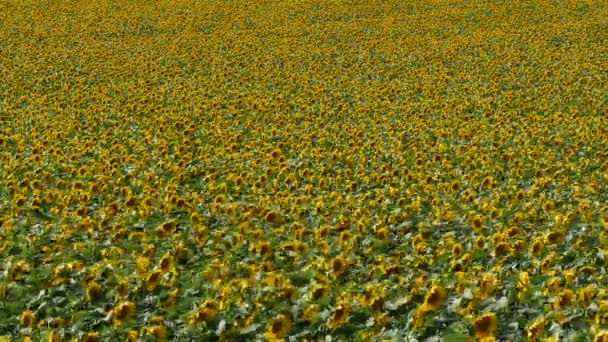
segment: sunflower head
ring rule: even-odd
[[[339,303],[330,314],[327,324],[327,328],[334,329],[345,324],[349,317],[349,309],[346,303]]]
[[[337,256],[332,259],[330,263],[330,267],[332,275],[337,276],[338,276],[343,273],[346,269],[348,264],[346,260],[342,257],[341,256]]]
[[[481,339],[485,339],[495,337],[497,329],[497,322],[496,313],[486,313],[476,318],[473,323],[474,334],[477,338]]]
[[[98,340],[98,333],[96,332],[90,332],[83,336],[82,341],[85,342],[97,342]]]
[[[432,286],[428,293],[426,294],[422,308],[422,310],[426,312],[431,311],[437,311],[441,306],[446,296],[446,291],[441,287],[437,285]]]
[[[280,315],[271,320],[271,321],[268,325],[266,331],[264,335],[267,339],[271,341],[284,338],[289,332],[291,328],[291,322],[287,315]]]
[[[540,319],[535,321],[530,324],[527,330],[527,335],[528,341],[533,342],[540,340],[540,339],[544,334],[544,320]]]
[[[86,296],[87,300],[92,301],[96,300],[98,298],[103,294],[103,290],[100,285],[96,282],[92,281],[87,284],[86,292]]]
[[[21,313],[20,318],[20,322],[21,326],[26,327],[32,327],[34,324],[35,318],[34,313],[30,310],[26,310]]]
[[[134,314],[135,310],[135,304],[132,302],[121,302],[114,307],[112,311],[112,316],[115,324],[118,325],[127,320]]]
[[[595,336],[593,341],[596,342],[608,342],[608,330],[600,330]]]
[[[564,232],[560,231],[552,231],[548,233],[547,233],[545,237],[545,243],[548,245],[555,245],[560,243],[564,241],[565,236]]]

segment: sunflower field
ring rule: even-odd
[[[592,0],[549,1],[415,0],[145,0],[0,0],[0,341],[608,341],[608,1]]]

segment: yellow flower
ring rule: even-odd
[[[153,336],[157,342],[163,342],[168,341],[168,337],[166,328],[162,325],[157,325],[153,326],[144,328],[144,334],[147,336]]]
[[[346,323],[349,317],[349,309],[346,303],[339,303],[330,314],[329,318],[327,322],[327,328],[334,329]]]
[[[496,244],[494,250],[494,256],[497,257],[503,256],[507,255],[510,251],[511,250],[510,245],[504,242],[500,242]]]
[[[558,244],[564,241],[565,236],[564,232],[560,231],[553,231],[546,234],[545,239],[547,245],[553,245]]]
[[[608,330],[600,330],[595,336],[593,341],[596,342],[608,342]]]
[[[301,316],[301,320],[305,322],[311,322],[314,318],[318,311],[318,306],[315,304],[309,304],[303,311]]]
[[[285,315],[279,315],[272,320],[268,325],[264,334],[265,338],[270,341],[275,341],[283,338],[287,335],[291,328],[291,322],[289,318]]]
[[[313,288],[310,292],[309,296],[311,301],[316,301],[324,297],[329,293],[329,289],[327,286],[321,285],[317,285],[317,286]]]
[[[531,324],[530,324],[527,330],[527,335],[528,341],[533,342],[537,341],[543,336],[544,332],[544,320],[539,320],[535,321]]]
[[[175,268],[175,263],[173,258],[174,257],[168,254],[165,254],[160,260],[158,265],[159,267],[162,272],[166,272],[173,271]]]
[[[145,280],[146,287],[150,289],[154,289],[160,283],[162,276],[162,272],[157,270],[151,273],[146,277],[146,282]]]
[[[483,216],[479,215],[476,215],[472,217],[469,223],[472,227],[474,230],[478,231],[482,228],[484,221]]]
[[[49,342],[60,342],[61,340],[61,336],[58,332],[54,331],[51,331],[47,336],[46,341]],[[2,341],[2,338],[0,336],[0,342]]]
[[[126,301],[128,302],[122,302],[118,304],[113,308],[112,313],[112,317],[115,325],[121,325],[125,321],[131,318],[135,311],[135,303]]]
[[[164,237],[172,233],[173,233],[176,228],[176,222],[172,220],[170,220],[163,223],[156,228],[156,232],[159,237]]]
[[[267,222],[275,224],[279,222],[280,218],[279,214],[275,211],[270,211],[266,214],[265,218]]]
[[[579,290],[579,303],[584,307],[585,307],[589,306],[596,294],[596,290],[594,287],[588,286],[584,287]]]
[[[125,342],[133,342],[137,341],[138,336],[138,332],[135,330],[130,330],[126,333],[125,338]]]
[[[529,284],[529,273],[524,271],[519,273],[517,285],[518,293],[518,298],[521,303],[524,299],[524,297],[528,290]]]
[[[96,332],[90,332],[83,336],[82,342],[97,342],[98,340],[98,333]]]
[[[218,304],[213,301],[209,300],[201,304],[198,309],[190,314],[190,323],[193,324],[203,323],[203,322],[207,324],[214,320],[218,313],[219,308]]]
[[[428,293],[426,294],[422,308],[422,312],[433,312],[438,310],[441,306],[446,296],[446,291],[442,287],[438,286],[432,286]]]
[[[496,280],[493,274],[491,273],[484,273],[480,282],[480,293],[482,298],[486,298],[494,293],[497,283],[496,285]]]
[[[535,240],[534,240],[530,248],[530,254],[538,257],[542,251],[544,247],[542,240],[538,239],[537,239]]]
[[[269,257],[272,251],[272,247],[269,241],[261,241],[258,246],[257,249],[259,254],[264,257]]]
[[[481,234],[480,237],[479,235],[475,241],[475,247],[478,249],[484,249],[485,245],[485,240],[483,236]]]
[[[31,327],[34,325],[35,319],[34,313],[30,310],[26,310],[21,313],[20,318],[20,322],[23,327]]]
[[[562,308],[569,305],[571,302],[574,297],[575,299],[575,295],[573,291],[569,289],[564,289],[566,290],[561,291],[557,297],[556,303],[555,301],[553,306],[557,309]]]
[[[331,260],[331,272],[334,277],[336,277],[343,273],[346,269],[347,265],[347,261],[342,257],[341,256],[337,256]]]
[[[474,334],[477,338],[481,339],[488,338],[494,338],[497,330],[497,319],[495,313],[487,313],[475,318],[473,325]]]
[[[92,281],[87,284],[86,293],[86,297],[88,301],[93,301],[100,297],[103,294],[103,290],[100,285],[96,282]]]

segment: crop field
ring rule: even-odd
[[[280,0],[131,0],[0,0],[0,341],[608,341],[608,1]]]

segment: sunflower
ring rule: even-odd
[[[497,319],[495,313],[486,313],[476,318],[475,319],[473,324],[474,334],[476,338],[483,339],[494,338],[497,330]]]
[[[343,273],[346,269],[348,264],[346,260],[342,257],[340,256],[336,256],[331,260],[330,264],[331,274],[335,277],[336,277]]]
[[[587,286],[582,288],[579,291],[579,304],[584,307],[585,307],[589,306],[596,294],[596,289],[591,286]]]
[[[518,278],[517,286],[518,292],[518,298],[521,303],[525,298],[525,294],[527,293],[529,285],[529,273],[524,271],[519,273]]]
[[[21,313],[20,318],[20,322],[21,326],[26,327],[32,327],[34,324],[35,318],[34,313],[30,310],[26,310]]]
[[[279,214],[275,211],[270,211],[266,214],[265,219],[267,222],[275,224],[279,222],[280,218]]]
[[[320,226],[315,233],[315,236],[317,240],[321,240],[325,239],[328,234],[330,230],[331,229],[327,226]]]
[[[82,341],[85,342],[97,342],[98,340],[98,333],[96,332],[90,332],[83,336]]]
[[[557,299],[554,303],[554,306],[556,309],[563,308],[569,305],[575,297],[575,295],[573,291],[569,289],[566,289],[561,291],[557,297]]]
[[[61,334],[56,331],[52,331],[47,335],[46,340],[46,342],[60,342],[61,340]],[[2,341],[2,339],[0,336],[0,341]]]
[[[268,241],[260,241],[258,246],[257,249],[258,252],[260,256],[265,257],[269,257],[272,251],[272,247],[270,242]]]
[[[463,248],[461,244],[459,243],[454,243],[454,245],[452,247],[452,253],[455,257],[459,257],[461,256],[463,252]]]
[[[322,285],[318,285],[311,290],[309,296],[311,301],[316,301],[326,296],[329,292],[329,288],[326,286]]]
[[[494,292],[496,288],[496,280],[493,274],[489,273],[484,273],[481,280],[480,281],[480,291],[482,298],[486,298],[494,293]]]
[[[303,311],[301,316],[301,320],[305,322],[312,322],[318,312],[318,305],[314,304],[309,304]]]
[[[154,337],[156,342],[163,342],[168,341],[167,330],[165,326],[161,325],[154,325],[156,326],[146,327],[144,329],[144,335]]]
[[[503,242],[500,242],[495,245],[494,251],[493,253],[495,257],[499,257],[507,255],[510,251],[511,249],[509,245],[507,243]]]
[[[152,272],[147,276],[145,280],[145,284],[148,289],[153,289],[158,286],[162,278],[162,272],[158,270]]]
[[[605,300],[600,302],[599,307],[596,314],[596,324],[601,325],[608,325],[608,301],[606,300]]]
[[[160,259],[158,266],[162,272],[166,272],[173,271],[175,268],[175,263],[172,255],[166,254]]]
[[[426,294],[422,308],[422,312],[433,312],[438,310],[441,306],[446,296],[446,291],[442,287],[438,286],[432,286],[428,293]]]
[[[608,330],[600,330],[595,336],[593,341],[596,342],[608,342]]]
[[[135,312],[135,303],[126,301],[128,302],[122,302],[118,304],[113,308],[112,313],[112,317],[115,325],[121,325],[125,321],[131,318],[131,317]]]
[[[289,332],[291,328],[291,322],[287,315],[279,315],[272,320],[268,325],[264,334],[264,337],[269,341],[275,341],[283,339]]]
[[[189,317],[190,324],[206,323],[207,324],[211,322],[217,316],[219,308],[218,304],[214,301],[209,300],[201,304],[198,309],[191,313]]]
[[[164,222],[157,227],[156,230],[157,236],[161,238],[166,236],[174,232],[176,228],[176,223],[173,219],[168,221]]]
[[[544,247],[543,243],[541,239],[535,239],[532,244],[530,248],[530,254],[534,256],[538,257],[542,251]]]
[[[484,216],[478,215],[476,215],[472,217],[470,221],[470,224],[474,230],[479,231],[482,227],[484,222],[483,217]]]
[[[544,320],[540,319],[533,322],[529,325],[527,331],[527,335],[528,341],[533,342],[538,341],[544,334]]]
[[[87,284],[86,293],[86,297],[88,301],[93,301],[100,297],[103,294],[103,290],[100,285],[96,282],[92,281]]]
[[[349,310],[348,306],[344,303],[340,303],[330,314],[329,318],[327,322],[327,327],[330,329],[334,329],[345,324],[349,317]]]
[[[564,232],[560,231],[553,231],[548,233],[545,237],[545,241],[547,245],[555,245],[560,243],[564,241],[565,236]]]
[[[135,330],[130,330],[126,333],[125,338],[125,342],[133,342],[137,341],[138,336],[138,332]]]

